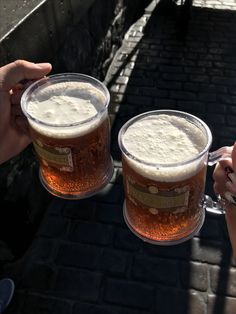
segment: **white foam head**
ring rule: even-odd
[[[122,136],[122,145],[125,151],[126,160],[132,168],[145,177],[155,180],[167,182],[171,182],[180,181],[192,176],[206,160],[207,153],[203,158],[195,159],[204,150],[208,143],[208,139],[207,132],[189,120],[179,115],[167,114],[162,114],[153,114],[147,115],[142,118],[137,120],[126,129]]]
[[[106,97],[100,90],[91,84],[86,82],[67,81],[65,82],[60,82],[50,85],[44,84],[35,89],[27,102],[27,108],[26,110],[30,125],[37,131],[47,136],[59,138],[71,138],[83,135],[89,132],[98,126],[104,119],[99,116],[99,112],[103,112],[103,117],[107,116],[107,110],[103,111],[106,104]]]

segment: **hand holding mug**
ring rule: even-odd
[[[51,65],[48,63],[40,63],[36,64],[23,60],[18,60],[8,64],[0,68],[0,148],[0,163],[4,162],[16,155],[25,148],[31,141],[28,130],[28,124],[22,113],[20,106],[20,100],[22,93],[25,88],[25,84],[21,82],[26,81],[38,79],[48,74],[51,70]]]
[[[216,193],[220,195],[223,200],[226,220],[227,225],[230,239],[235,259],[236,257],[236,143],[232,146],[231,155],[231,159],[227,160],[221,160],[216,166],[213,174],[214,184],[214,189]]]
[[[220,195],[225,204],[226,210],[228,207],[232,207],[236,205],[236,144],[233,144],[235,145],[231,147],[231,158],[226,160],[221,160],[216,166],[213,174],[214,184],[214,189],[216,193]]]

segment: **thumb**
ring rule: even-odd
[[[22,80],[27,79],[38,79],[46,75],[51,71],[52,67],[50,63],[34,63],[23,60],[18,60],[16,61],[8,64],[0,68],[0,90],[7,91],[11,89],[18,83]]]
[[[236,174],[236,141],[233,146],[232,152],[231,154],[232,162],[233,170]]]

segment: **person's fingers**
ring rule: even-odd
[[[236,176],[234,172],[233,167],[232,160],[223,160],[219,162],[218,166],[215,170],[213,174],[213,179],[226,184],[228,185],[227,187],[231,186],[230,187],[230,192],[232,189],[232,185],[235,185],[236,188]],[[236,190],[235,191],[236,193]]]
[[[12,94],[10,98],[11,100],[11,104],[14,105],[19,105],[20,103],[21,98],[24,91],[25,90],[20,90],[16,91]]]
[[[216,194],[218,194],[224,197],[226,192],[227,192],[226,186],[227,182],[231,180],[229,176],[233,173],[233,169],[232,160],[231,158],[227,158],[227,159],[220,160],[216,165],[212,176],[214,181],[213,188]],[[227,155],[232,153],[233,148],[231,147],[227,147]]]
[[[228,202],[227,201],[224,207],[224,208],[228,215],[232,215],[233,212],[235,217],[236,208],[236,205],[232,203]],[[235,221],[235,218],[234,219]]]
[[[11,110],[11,116],[24,116],[24,115],[21,109],[20,105],[15,104],[17,105],[12,105]]]
[[[233,170],[236,174],[236,143],[234,143],[232,153],[231,152],[232,164]]]
[[[230,182],[236,186],[236,174],[233,172],[231,172],[227,174],[227,176]]]
[[[216,181],[213,185],[214,192],[217,194],[220,194],[223,195],[221,194],[225,192],[222,190],[222,186],[220,185],[219,185]]]
[[[35,82],[35,80],[31,80],[26,83],[24,84],[17,84],[16,87],[11,90],[11,94],[10,98],[11,100],[11,104],[16,105],[16,104],[20,104],[20,101],[23,94],[26,89],[34,82]]]
[[[29,129],[29,125],[27,119],[23,116],[17,116],[15,119],[15,123],[17,128],[18,128],[20,132],[24,134],[28,137],[29,143],[31,142],[30,134]]]
[[[234,185],[231,181],[227,181],[225,184],[226,190],[231,193],[235,195],[236,195],[236,188],[235,183]]]
[[[27,79],[38,79],[46,75],[51,71],[52,67],[50,63],[34,63],[23,60],[16,60],[18,61],[13,62],[2,67],[1,66],[0,73],[0,90],[4,91],[8,91],[21,81]]]
[[[213,184],[213,188],[216,195],[218,194],[222,196],[224,195],[225,191],[225,178],[222,174],[218,174],[214,177],[216,178]]]
[[[0,164],[4,162],[17,155],[31,143],[31,140],[27,130],[23,130],[19,124],[11,118],[10,124],[6,127],[4,135],[0,139],[1,145],[4,149],[0,149]]]
[[[226,159],[228,160],[223,160],[219,161],[219,164],[222,169],[224,169],[226,174],[227,174],[228,171],[227,170],[231,171],[229,172],[233,172],[233,168],[232,159]]]
[[[16,84],[10,91],[10,94],[18,93],[17,92],[26,90],[28,86],[29,86],[34,82],[38,80],[39,79],[30,79],[32,80],[21,81],[21,82]]]
[[[225,163],[223,164],[218,163],[215,168],[213,172],[213,177],[214,181],[220,182],[224,182],[228,180],[227,176],[226,171],[225,172],[226,167],[229,167],[227,163],[227,166],[226,165]]]
[[[225,181],[222,185],[222,181],[220,184],[218,181],[215,181],[213,185],[214,190],[216,194],[219,194],[223,196],[226,190],[225,185],[226,182]]]
[[[217,182],[221,182],[221,184],[225,184],[225,189],[229,192],[233,194],[236,194],[236,145],[234,145],[232,150],[231,155],[232,156],[231,160],[223,160],[219,162],[219,168],[218,166],[215,170],[215,173],[213,177]],[[220,169],[224,171],[225,179],[226,180],[224,183],[223,175]]]
[[[14,105],[19,105],[20,107],[20,104],[21,98],[25,90],[26,89],[20,89],[22,90],[18,90],[13,93],[10,97],[11,104]]]

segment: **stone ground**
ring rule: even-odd
[[[14,263],[7,265],[1,275],[13,278],[16,284],[16,291],[6,314],[79,314],[152,314],[231,314],[236,313],[236,270],[232,257],[224,216],[208,214],[202,229],[193,239],[179,245],[169,247],[155,246],[143,242],[132,234],[124,223],[122,212],[122,204],[124,199],[120,158],[120,153],[117,142],[117,134],[122,124],[135,115],[149,110],[168,108],[186,111],[199,117],[209,124],[214,137],[212,149],[225,145],[232,145],[236,137],[236,2],[231,0],[220,1],[214,0],[194,1],[188,30],[183,38],[179,35],[180,6],[173,5],[166,10],[159,4],[155,7],[155,1],[148,7],[145,13],[130,29],[107,74],[106,81],[112,96],[110,111],[112,122],[112,139],[111,144],[115,167],[114,175],[111,181],[101,193],[89,199],[77,201],[68,201],[55,198],[47,209],[44,218],[30,247],[21,259]],[[213,196],[212,190],[211,169],[209,171],[206,192]]]

